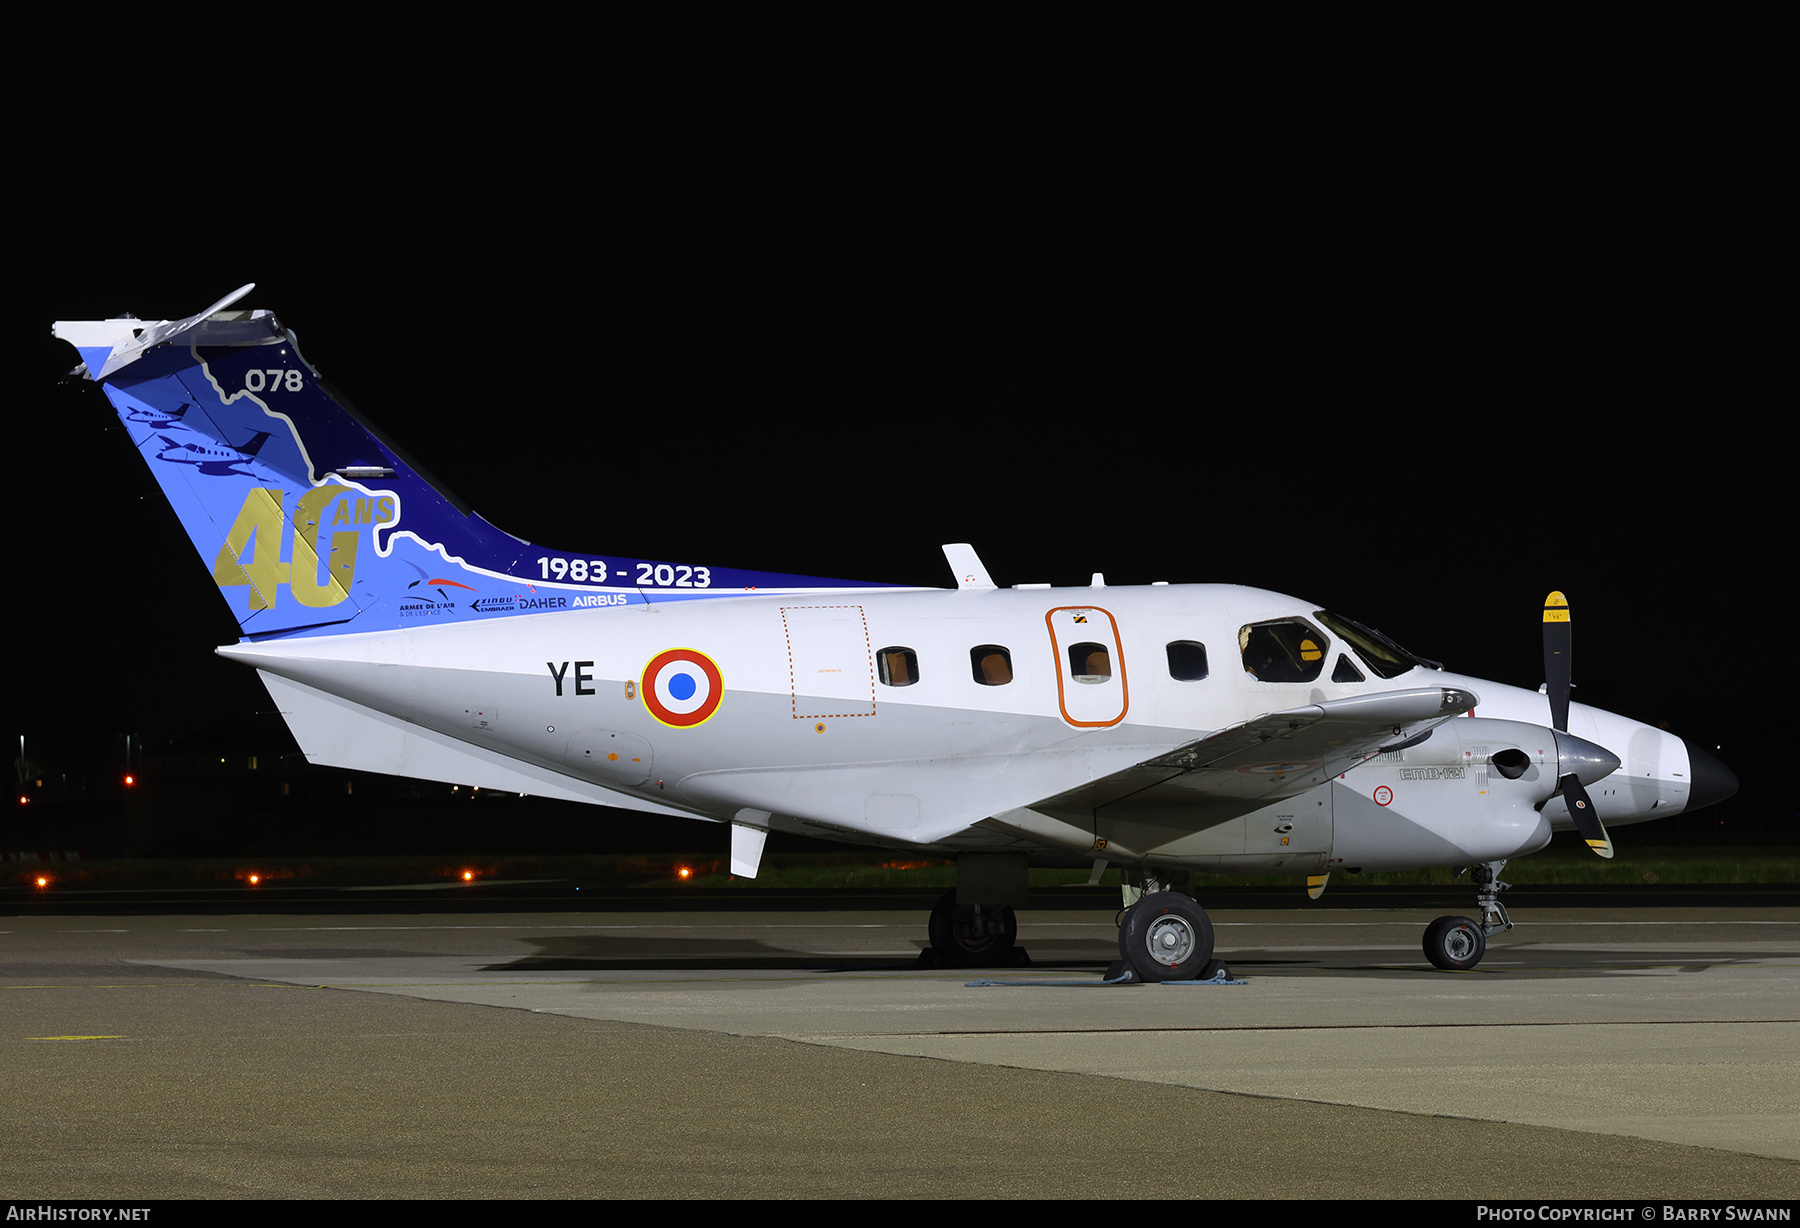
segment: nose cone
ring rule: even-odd
[[[1690,811],[1717,803],[1735,794],[1739,787],[1739,780],[1732,771],[1712,755],[1684,737],[1683,742],[1688,754],[1690,769],[1689,773],[1690,791],[1686,809]]]
[[[1559,731],[1553,731],[1558,754],[1558,777],[1573,774],[1583,785],[1594,784],[1622,766],[1619,758],[1602,746],[1574,735]]]

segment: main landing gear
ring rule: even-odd
[[[1115,979],[1128,968],[1136,981],[1162,982],[1210,977],[1219,967],[1213,959],[1214,931],[1206,913],[1194,900],[1173,891],[1163,891],[1144,896],[1126,910],[1120,924],[1118,943],[1123,967],[1115,965],[1116,973],[1109,969],[1108,979]]]
[[[1017,945],[1017,921],[1012,905],[957,904],[957,891],[952,887],[934,906],[927,925],[931,948],[943,964],[953,967],[1005,966],[1018,961],[1023,952]]]
[[[1164,883],[1151,872],[1127,870],[1129,885],[1143,894],[1125,909],[1120,919],[1118,945],[1121,958],[1107,970],[1107,981],[1160,982],[1211,978],[1227,968],[1213,957],[1214,931],[1206,911],[1189,896],[1164,888]]]
[[[1428,926],[1423,939],[1424,954],[1435,967],[1446,970],[1469,970],[1477,965],[1485,953],[1487,937],[1514,928],[1505,908],[1497,894],[1511,886],[1498,878],[1506,860],[1499,860],[1476,865],[1470,875],[1479,888],[1477,902],[1483,915],[1480,922],[1461,916],[1440,916]]]
[[[1017,854],[963,854],[958,860],[958,887],[948,891],[936,902],[929,919],[930,950],[921,955],[921,966],[976,967],[1019,966],[1030,961],[1017,942],[1018,926],[1013,906],[1026,902],[1027,862]],[[1117,983],[1156,982],[1212,978],[1227,968],[1213,957],[1214,931],[1206,912],[1189,896],[1166,888],[1186,881],[1186,873],[1127,868],[1127,908],[1121,913],[1118,942],[1119,958],[1107,971],[1106,980]]]
[[[928,926],[930,948],[922,953],[920,966],[977,967],[1019,966],[1030,962],[1025,950],[1017,945],[1018,924],[1013,908],[1027,904],[1029,863],[1024,853],[963,853],[957,860],[957,886],[944,894],[931,911]]]

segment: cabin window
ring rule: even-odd
[[[1294,619],[1260,624],[1247,625],[1240,629],[1239,640],[1244,670],[1258,681],[1284,683],[1315,681],[1321,673],[1329,641],[1326,636],[1304,620]]]
[[[973,678],[977,683],[990,686],[1004,685],[1013,681],[1013,676],[1009,650],[1003,646],[989,644],[976,646],[970,650]]]
[[[1074,681],[1085,684],[1100,684],[1109,681],[1112,675],[1109,648],[1105,645],[1092,642],[1083,642],[1070,645],[1067,650],[1071,675]]]
[[[907,647],[891,646],[879,650],[877,657],[878,676],[881,683],[888,686],[900,687],[913,685],[919,678],[917,658],[915,651]]]
[[[1199,642],[1182,640],[1171,642],[1166,645],[1169,674],[1174,680],[1187,681],[1204,680],[1208,675],[1208,664],[1205,646]]]
[[[1345,654],[1340,653],[1332,675],[1332,681],[1336,683],[1353,683],[1366,681],[1365,677],[1348,658]]]

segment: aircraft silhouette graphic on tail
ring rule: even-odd
[[[156,436],[164,445],[155,455],[155,460],[194,465],[201,474],[209,476],[253,476],[250,472],[238,467],[253,460],[271,433],[267,431],[258,431],[240,448],[212,446],[193,441],[176,440],[162,433]]]
[[[460,505],[334,393],[272,313],[235,308],[248,286],[193,317],[150,323],[133,318],[56,323],[112,403],[240,625],[241,640],[217,651],[257,670],[310,761],[729,824],[733,874],[755,875],[770,830],[952,855],[959,878],[928,924],[933,950],[952,965],[1004,962],[1013,950],[1030,865],[1121,867],[1134,897],[1121,923],[1119,979],[1180,980],[1218,971],[1209,916],[1181,887],[1193,872],[1295,876],[1317,897],[1333,872],[1474,866],[1479,917],[1441,917],[1425,931],[1424,952],[1441,969],[1473,968],[1491,935],[1512,927],[1499,897],[1504,862],[1545,847],[1553,830],[1573,828],[1603,857],[1617,828],[1713,804],[1737,789],[1729,768],[1681,737],[1569,700],[1570,605],[1556,593],[1545,604],[1546,689],[1540,693],[1462,675],[1413,654],[1362,623],[1289,596],[1226,584],[997,588],[971,545],[944,546],[955,588],[921,589],[525,544]]]

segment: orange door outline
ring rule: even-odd
[[[1065,721],[1077,727],[1109,727],[1123,720],[1129,706],[1129,694],[1121,641],[1116,620],[1108,610],[1094,606],[1064,606],[1048,610],[1045,617],[1053,652],[1060,710]],[[1089,638],[1109,649],[1113,670],[1112,677],[1105,683],[1090,686],[1073,682],[1065,652],[1067,645]],[[1107,620],[1103,634],[1093,634],[1103,625],[1087,620],[1102,614]],[[1070,699],[1075,700],[1076,712],[1070,710]],[[1115,710],[1113,687],[1117,683]]]

